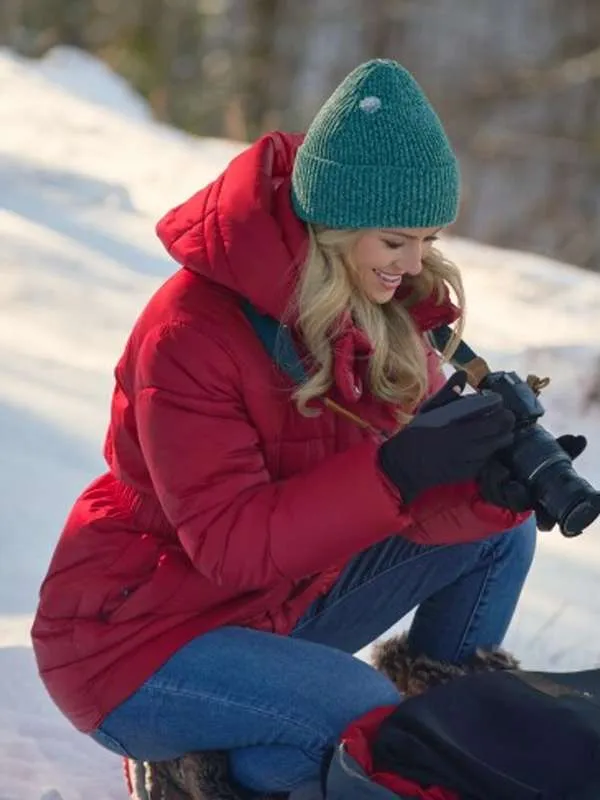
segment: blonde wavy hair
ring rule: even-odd
[[[333,359],[332,341],[339,331],[340,322],[350,312],[355,325],[367,336],[373,347],[367,370],[369,390],[375,397],[398,406],[398,419],[400,423],[410,420],[411,412],[427,391],[427,367],[422,335],[417,329],[409,312],[410,307],[420,300],[433,294],[438,302],[442,302],[450,289],[453,293],[456,305],[464,311],[465,301],[462,280],[457,267],[433,247],[423,261],[423,269],[418,276],[405,276],[403,283],[410,290],[404,300],[396,300],[380,305],[372,302],[356,288],[356,269],[352,260],[352,249],[364,231],[344,229],[340,231],[309,225],[309,249],[298,288],[296,300],[299,328],[308,351],[311,370],[309,378],[295,391],[294,398],[301,413],[309,417],[317,412],[307,406],[311,401],[326,395],[333,383],[332,371]],[[454,329],[454,334],[442,355],[447,361],[455,350],[462,332],[462,314]]]

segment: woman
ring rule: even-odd
[[[460,664],[479,646],[499,645],[507,629],[534,553],[535,527],[531,518],[508,507],[506,487],[484,478],[496,451],[511,444],[514,419],[496,396],[460,396],[465,376],[456,373],[444,387],[439,357],[427,346],[426,331],[459,318],[463,295],[458,271],[435,251],[436,236],[455,219],[459,197],[458,165],[439,120],[412,76],[394,61],[376,60],[359,66],[343,81],[316,116],[305,137],[271,133],[240,154],[216,180],[159,222],[158,234],[181,268],[158,290],[137,321],[118,366],[105,454],[109,470],[84,491],[70,514],[43,585],[32,634],[40,671],[53,700],[74,725],[114,752],[148,760],[169,759],[193,750],[229,750],[232,773],[242,786],[258,792],[291,791],[315,780],[328,749],[348,723],[373,708],[398,701],[398,691],[384,676],[352,656],[418,605],[408,638],[409,650]],[[281,321],[302,357],[308,378],[297,386],[278,368],[248,321],[247,301],[255,311]]]

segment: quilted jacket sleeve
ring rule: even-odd
[[[247,416],[240,394],[241,378],[233,359],[209,336],[182,326],[150,334],[139,353],[134,407],[139,442],[159,501],[196,569],[215,582],[250,590],[271,585],[284,577],[295,581],[344,561],[362,549],[410,524],[410,516],[401,510],[400,499],[376,467],[377,444],[368,440],[328,459],[309,471],[275,483],[266,469],[257,431]]]
[[[404,537],[420,544],[434,545],[463,543],[480,540],[501,532],[513,528],[531,516],[531,512],[517,513],[489,504],[481,496],[474,482],[470,481],[460,484],[441,486],[423,493],[410,506],[412,524],[401,531]]]

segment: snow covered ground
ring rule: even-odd
[[[119,761],[74,732],[52,707],[37,679],[29,643],[29,628],[38,586],[68,508],[79,490],[103,467],[100,455],[112,383],[112,370],[130,326],[149,294],[173,268],[153,235],[155,218],[212,178],[239,149],[240,144],[196,139],[152,122],[145,106],[123,83],[91,58],[63,48],[35,66],[0,51],[0,606],[0,800],[54,800],[53,788],[66,800],[116,800],[124,797]],[[553,376],[545,395],[546,423],[554,432],[586,432],[591,444],[578,463],[584,475],[600,486],[600,411],[585,408],[590,373],[600,356],[600,277],[544,259],[452,239],[444,244],[446,252],[463,266],[470,304],[467,340],[484,353],[494,367]],[[532,667],[578,668],[600,663],[600,593],[596,591],[600,569],[600,525],[570,542],[555,532],[542,536],[538,556],[507,643]]]

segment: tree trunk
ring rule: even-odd
[[[240,88],[240,101],[245,124],[247,139],[253,139],[263,133],[268,113],[271,107],[271,80],[278,67],[274,60],[279,21],[280,0],[248,0],[247,13],[246,44],[242,55],[237,62],[238,84]]]
[[[23,13],[24,0],[3,0],[0,3],[0,45],[9,47],[17,44],[17,34],[21,24]]]

